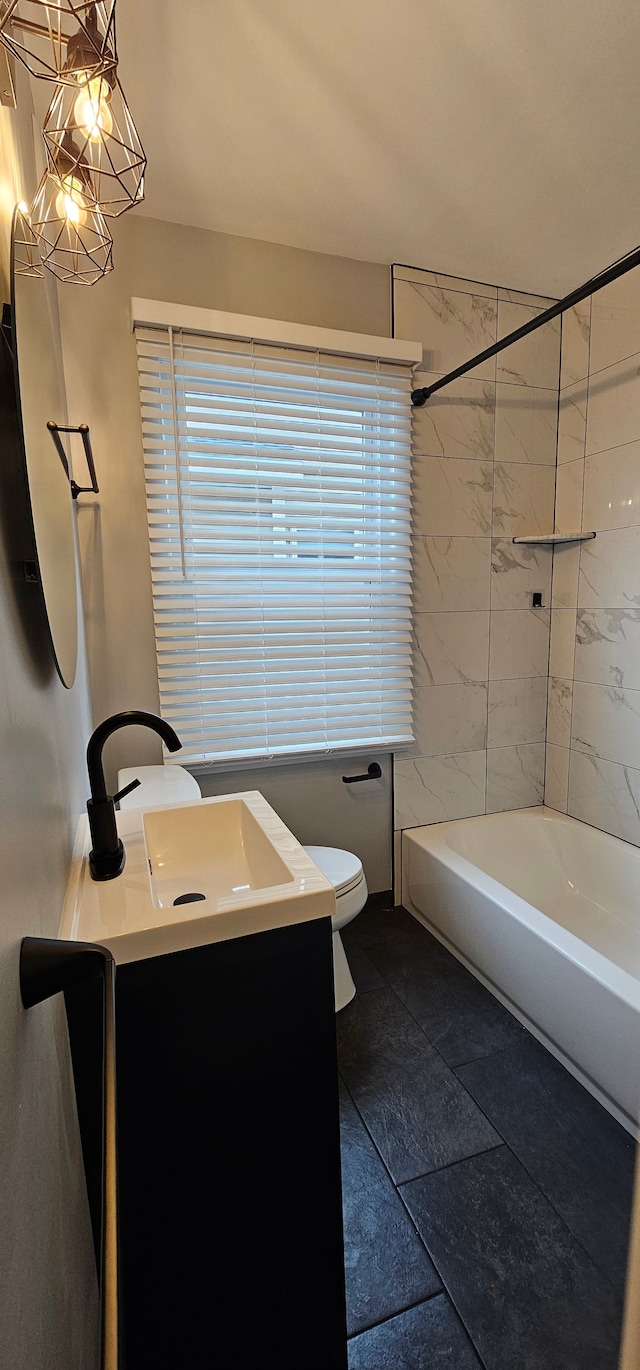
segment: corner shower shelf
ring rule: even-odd
[[[537,535],[512,537],[512,542],[516,544],[539,545],[554,545],[592,540],[596,537],[596,531],[580,533]]]

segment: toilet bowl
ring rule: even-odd
[[[303,848],[333,885],[336,893],[336,913],[332,916],[333,934],[334,989],[336,1013],[345,1007],[355,996],[356,989],[347,960],[340,934],[340,930],[353,920],[363,908],[368,896],[368,890],[362,864],[358,857],[347,851],[330,847],[310,845]]]
[[[363,908],[368,896],[366,880],[361,862],[358,857],[347,851],[330,847],[312,845],[304,847],[306,852],[332,884],[336,894],[336,911],[332,917],[335,1007],[337,1012],[350,1002],[356,991],[340,935],[340,929],[347,925]],[[200,787],[194,777],[180,765],[154,765],[125,768],[118,771],[118,790],[139,777],[140,785],[120,801],[121,808],[143,808],[166,804],[177,804],[201,797]]]

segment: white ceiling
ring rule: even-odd
[[[140,212],[174,221],[379,262],[395,261],[549,294],[562,294],[640,242],[640,6],[631,0],[309,0],[117,0],[121,77],[149,156],[147,200]]]

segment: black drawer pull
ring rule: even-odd
[[[345,784],[357,783],[368,780],[381,778],[382,774],[381,767],[376,761],[370,764],[366,773],[348,777],[343,775],[342,779]]]

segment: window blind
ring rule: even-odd
[[[174,760],[210,767],[384,748],[411,741],[410,531],[411,375],[409,366],[188,332],[172,327],[136,327],[159,688],[162,715],[177,731],[185,748]]]

